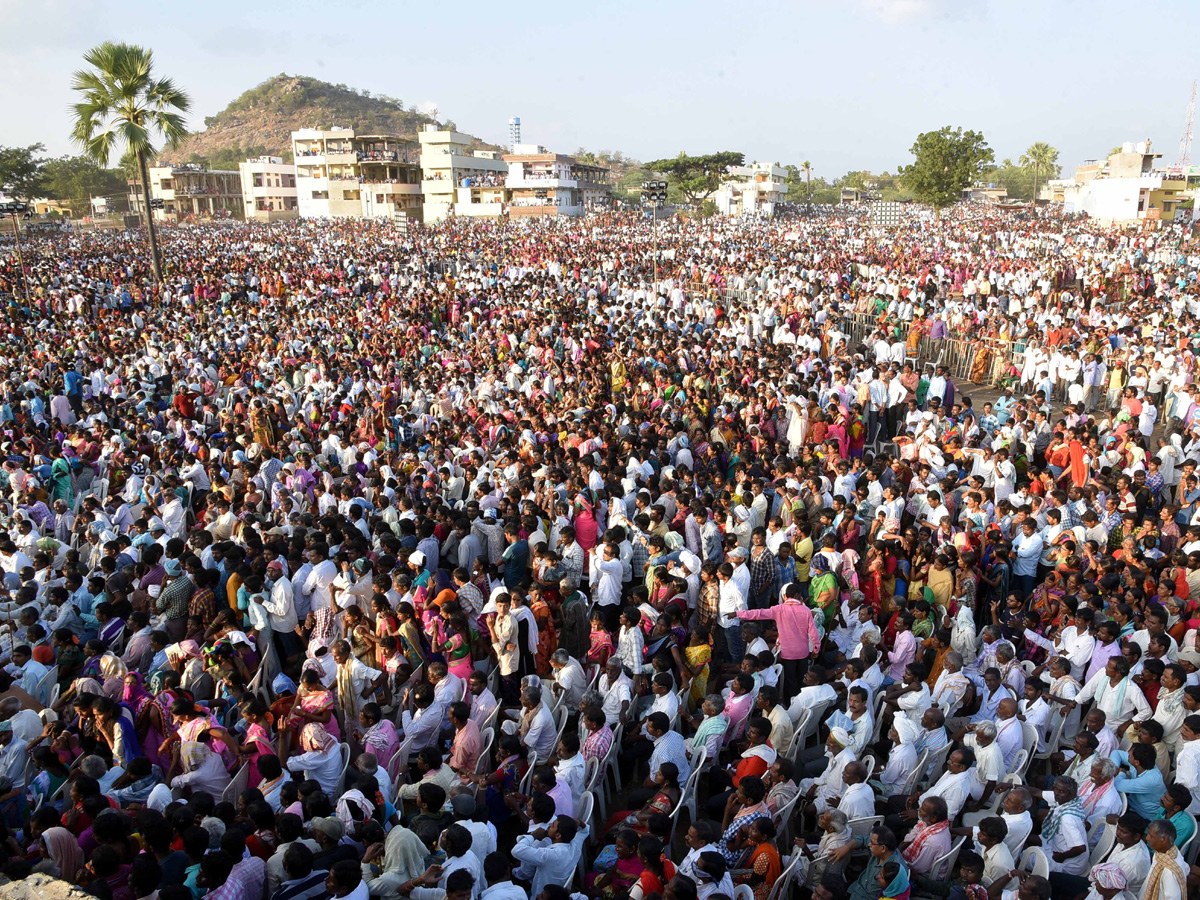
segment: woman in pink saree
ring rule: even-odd
[[[594,515],[592,503],[581,493],[576,495],[574,502],[575,511],[574,524],[576,535],[576,540],[585,553],[585,557],[596,546],[598,526]]]
[[[258,768],[258,759],[263,756],[276,755],[274,744],[269,730],[270,714],[260,698],[255,697],[240,704],[239,713],[248,726],[242,742],[241,754],[248,766],[248,787],[254,789],[263,780]]]

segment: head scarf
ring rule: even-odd
[[[907,900],[910,892],[908,867],[902,863],[896,876],[884,889],[879,900]]]
[[[301,730],[300,741],[303,752],[330,752],[337,746],[338,742],[333,736],[329,735],[324,726],[319,723],[310,722]]]
[[[1181,897],[1187,897],[1186,878],[1185,871],[1180,864],[1178,851],[1173,846],[1168,853],[1155,852],[1152,861],[1151,870],[1145,881],[1141,896],[1156,899],[1159,895],[1160,881],[1169,874],[1177,880]]]
[[[1091,868],[1090,879],[1099,887],[1105,889],[1125,890],[1127,886],[1127,877],[1119,865],[1115,863],[1101,863]]]
[[[199,769],[213,753],[208,745],[199,741],[182,741],[180,749],[181,762],[186,772],[193,772]]]
[[[151,699],[151,696],[144,686],[143,677],[140,672],[135,671],[127,674],[132,674],[134,678],[134,685],[126,683],[123,689],[122,701],[127,704],[136,711],[141,704],[146,699]]]
[[[101,673],[106,680],[117,678],[124,678],[128,671],[126,666],[122,660],[111,652],[107,652],[100,659],[99,664]]]
[[[836,742],[844,748],[849,745],[849,734],[845,729],[839,726],[834,726],[830,732],[830,737]]]
[[[65,880],[73,880],[84,864],[83,853],[76,837],[65,828],[56,826],[43,832],[42,837],[50,857],[59,870],[60,877]]]
[[[373,814],[375,808],[374,804],[370,801],[357,789],[352,789],[343,794],[336,804],[336,816],[344,825],[347,830],[353,828],[354,820],[351,810],[352,805],[358,808],[362,814],[363,819],[370,818]]]
[[[1064,804],[1056,805],[1051,811],[1044,823],[1041,832],[1044,845],[1048,846],[1050,841],[1055,837],[1065,816],[1075,816],[1086,822],[1086,813],[1081,800],[1077,795]]]

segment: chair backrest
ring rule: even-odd
[[[900,796],[908,796],[915,792],[916,787],[920,780],[928,762],[929,752],[923,750],[912,770],[901,785],[897,793]]]
[[[58,666],[56,665],[49,668],[39,681],[35,687],[35,699],[40,703],[47,706],[51,686],[57,682],[58,676]]]
[[[1025,870],[1047,879],[1049,875],[1048,859],[1040,847],[1028,847],[1023,853],[1018,866],[1018,870]]]
[[[493,728],[487,728],[481,733],[483,747],[477,762],[475,773],[479,775],[484,773],[490,764],[490,757],[491,751],[495,738],[495,732]]]
[[[1195,840],[1197,831],[1193,830],[1193,832],[1180,848],[1181,853],[1189,864],[1194,863],[1200,843]]]
[[[874,719],[874,726],[870,743],[877,743],[880,739],[883,719],[882,712],[887,697],[883,691],[879,691],[876,696],[875,700]]]
[[[342,761],[342,765],[339,777],[337,782],[339,789],[344,791],[344,783],[350,765],[351,757],[351,749],[348,743],[342,742],[339,746],[339,751]]]
[[[865,816],[851,819],[847,822],[853,836],[868,836],[873,828],[883,823],[883,816]]]
[[[1050,726],[1047,731],[1046,739],[1047,749],[1033,754],[1033,758],[1045,759],[1058,750],[1064,728],[1069,716],[1059,715],[1060,710],[1056,707],[1051,714]]]
[[[733,900],[753,900],[754,896],[753,888],[746,884],[736,885],[734,892]]]
[[[588,758],[585,763],[585,790],[591,791],[595,789],[600,779],[601,770],[600,760],[593,758]]]
[[[1040,736],[1036,727],[1028,722],[1022,722],[1022,748],[1027,752],[1027,758],[1032,756],[1036,749],[1039,742]]]
[[[1013,765],[1008,774],[1010,776],[1016,776],[1018,777],[1022,775],[1029,762],[1029,753],[1023,748],[1019,750],[1014,758]]]
[[[565,732],[569,717],[570,710],[564,705],[558,709],[558,714],[557,734],[555,742],[554,752],[558,752],[558,744],[561,740]]]
[[[932,863],[928,876],[931,880],[940,881],[948,881],[953,871],[957,856],[966,841],[966,836],[958,838],[947,853]]]
[[[1031,677],[1037,665],[1032,660],[1023,660],[1020,664],[1026,677]]]
[[[866,769],[866,778],[870,779],[877,766],[877,762],[874,755],[870,753],[863,756],[860,762],[862,762]]]
[[[575,818],[586,825],[590,828],[594,809],[595,800],[594,795],[590,792],[585,791],[576,802],[574,813]]]
[[[925,770],[927,774],[937,774],[940,778],[940,773],[944,771],[946,766],[946,761],[953,748],[952,744],[948,743],[947,745],[934,752],[929,761]],[[922,781],[926,781],[926,775],[922,774]]]
[[[803,853],[795,852],[788,861],[779,878],[772,887],[767,900],[779,900],[787,897],[792,883],[798,876],[802,870]]]
[[[1092,848],[1089,857],[1089,867],[1098,864],[1111,850],[1115,844],[1116,836],[1116,826],[1108,824],[1104,818],[1098,817],[1090,824],[1088,832],[1089,844]],[[1091,841],[1098,828],[1102,832],[1093,846]]]
[[[413,743],[413,740],[410,738],[403,741],[396,752],[388,763],[386,771],[395,786],[400,771],[407,768]]]
[[[698,783],[703,772],[707,755],[705,747],[701,747],[691,761],[692,769],[685,782],[679,803],[676,806],[676,810],[684,805],[684,801],[690,796],[694,796],[697,790]]]
[[[518,793],[528,797],[530,792],[533,773],[536,765],[531,763],[521,781],[518,788]]]
[[[809,724],[812,720],[812,709],[806,709],[801,714],[794,727],[792,740],[788,750],[787,754],[795,766],[799,752],[804,748],[809,731]]]

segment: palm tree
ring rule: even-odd
[[[1033,166],[1034,170],[1033,202],[1036,204],[1038,193],[1040,172],[1044,170],[1053,177],[1057,172],[1058,150],[1045,142],[1036,142],[1028,148],[1020,158],[1020,166],[1025,167]]]
[[[806,179],[806,196],[808,207],[811,212],[811,175],[812,167],[811,162],[806,160],[802,164],[800,168],[805,173]]]
[[[148,160],[155,153],[154,140],[158,136],[169,146],[174,146],[187,134],[183,116],[190,108],[190,98],[169,79],[154,77],[152,52],[139,46],[105,41],[88,51],[83,58],[91,69],[74,72],[72,86],[83,99],[71,107],[76,115],[72,137],[98,165],[106,167],[118,143],[135,157],[142,184],[144,211],[150,241],[154,278],[159,282],[162,278],[161,260],[150,202]]]

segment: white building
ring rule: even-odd
[[[441,130],[431,123],[418,133],[425,221],[433,222],[455,215],[497,216],[501,214],[504,197],[498,197],[495,188],[503,188],[509,167],[496,152],[471,150],[471,136],[449,130]],[[480,196],[479,188],[487,188],[484,196]]]
[[[1082,213],[1106,223],[1134,223],[1145,220],[1158,221],[1174,219],[1179,203],[1186,199],[1187,173],[1156,170],[1154,164],[1161,154],[1152,153],[1149,141],[1135,143],[1126,141],[1120,151],[1102,159],[1088,160],[1078,167],[1072,179],[1051,179],[1040,192],[1041,199],[1062,204],[1065,212]]]
[[[264,156],[246,160],[239,164],[245,218],[268,222],[290,219],[299,216],[296,181],[296,167],[292,164],[285,164],[281,157]]]
[[[420,169],[416,162],[416,144],[396,136],[374,135],[356,135],[353,129],[335,127],[330,129],[312,128],[292,132],[292,141],[296,172],[297,203],[300,216],[306,218],[372,217],[381,218],[409,217],[419,221],[422,216]]]
[[[777,164],[756,162],[740,166],[730,166],[727,171],[728,176],[712,197],[719,214],[733,217],[748,216],[770,217],[774,215],[776,204],[783,202],[787,195],[786,170]]]
[[[608,168],[581,163],[573,157],[553,153],[536,144],[516,144],[513,153],[503,157],[510,167],[506,184],[511,192],[510,216],[558,215],[580,216],[591,210],[611,207],[612,191]]]

